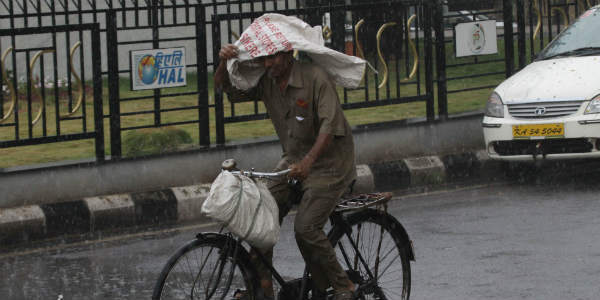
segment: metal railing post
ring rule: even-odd
[[[526,37],[525,32],[526,34],[525,13],[525,7],[524,0],[517,0],[517,12],[518,48],[518,61],[519,69],[525,68],[526,63]]]
[[[435,36],[436,54],[437,89],[438,113],[440,119],[445,121],[448,117],[448,108],[447,87],[446,64],[445,34],[444,29],[444,22],[442,5],[441,1],[436,1],[433,15]]]
[[[434,2],[428,2],[423,5],[423,16],[424,20],[423,24],[424,28],[425,60],[425,78],[426,92],[428,96],[426,104],[426,115],[428,121],[434,121],[435,119],[434,103],[433,70],[433,54],[432,47],[433,43],[432,36],[432,24],[433,18],[432,9],[434,9],[438,6],[439,0]]]
[[[199,142],[200,146],[210,146],[209,104],[208,77],[207,70],[208,62],[207,55],[206,30],[206,7],[199,5],[195,5],[196,35],[196,49],[197,71],[198,100],[199,134]]]
[[[120,107],[120,101],[118,63],[118,52],[116,14],[115,10],[111,9],[106,12],[106,25],[107,55],[110,59],[107,60],[108,66],[108,77],[109,101],[110,123],[111,159],[117,159],[122,156],[121,141]]]
[[[95,142],[96,162],[105,162],[104,125],[103,111],[102,82],[101,68],[100,37],[99,23],[96,23],[92,31],[92,60],[93,68],[92,66],[93,74],[94,119],[95,133]]]
[[[216,136],[216,144],[221,145],[225,144],[225,131],[224,114],[223,93],[216,88],[214,88],[215,104],[215,114]],[[214,72],[216,72],[219,62],[218,54],[220,50],[221,44],[221,30],[220,21],[216,13],[213,17],[213,23],[212,27],[213,31],[212,35],[213,39],[213,62]]]
[[[151,9],[152,21],[151,25],[152,29],[152,45],[153,49],[157,49],[160,47],[159,42],[159,0],[153,0],[151,5],[152,5]],[[161,92],[159,88],[153,89],[154,109],[154,126],[161,126],[161,117],[160,106]],[[164,24],[164,10],[162,20]]]
[[[513,26],[512,28],[513,20],[513,7],[512,0],[503,0],[504,30],[505,52],[506,77],[509,78],[514,72],[514,47]]]

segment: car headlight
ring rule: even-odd
[[[591,114],[600,113],[600,95],[598,95],[592,99],[588,105],[585,111],[585,114]]]
[[[504,117],[504,109],[502,101],[500,97],[497,93],[493,92],[490,96],[487,102],[485,110],[485,115],[489,117],[493,117],[502,118]]]

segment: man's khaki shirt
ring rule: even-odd
[[[263,101],[283,147],[283,160],[289,164],[299,162],[310,151],[320,133],[333,134],[332,142],[318,158],[309,173],[308,177],[303,183],[303,188],[322,188],[339,190],[347,187],[356,176],[353,139],[350,126],[344,116],[335,86],[322,68],[314,64],[295,61],[293,65],[288,85],[283,93],[277,85],[274,79],[270,79],[267,75],[263,76],[256,87],[250,91],[242,92],[234,88],[230,85],[224,88],[231,101],[242,101],[248,99]]]

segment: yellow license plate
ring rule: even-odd
[[[523,125],[512,125],[513,137],[516,138],[544,137],[564,137],[564,124],[560,123],[553,124],[545,124]]]

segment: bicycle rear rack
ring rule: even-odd
[[[337,206],[335,210],[337,212],[344,212],[365,209],[369,207],[377,206],[381,206],[385,207],[392,196],[392,193],[372,193],[353,195],[348,196],[342,198],[340,202]]]

